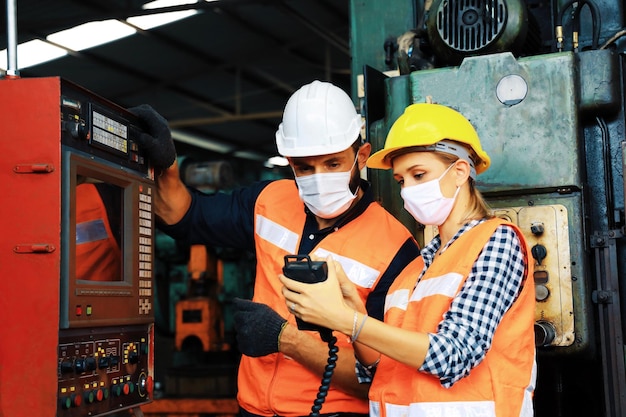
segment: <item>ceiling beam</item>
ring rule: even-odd
[[[172,120],[169,121],[170,127],[175,128],[215,124],[231,122],[258,120],[277,118],[282,118],[283,110],[276,110],[278,111],[259,112],[255,113],[241,114],[226,115],[214,117],[195,118]]]

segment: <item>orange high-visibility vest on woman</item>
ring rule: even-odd
[[[430,266],[416,287],[416,281],[423,268],[423,258],[419,258],[409,265],[397,279],[389,290],[386,303],[385,323],[416,332],[436,333],[438,325],[463,286],[478,256],[498,226],[504,223],[514,228],[521,243],[528,266],[520,294],[502,319],[494,334],[491,347],[480,364],[473,368],[467,376],[458,381],[448,389],[441,385],[438,377],[419,371],[383,355],[377,369],[370,391],[370,415],[386,417],[476,416],[485,417],[527,417],[533,415],[532,404],[535,376],[535,357],[534,324],[535,298],[533,281],[527,278],[532,276],[532,262],[528,262],[528,251],[524,237],[516,226],[496,218],[480,223],[460,236]]]
[[[301,239],[309,239],[302,235],[306,218],[304,203],[300,200],[294,180],[278,180],[268,185],[258,197],[255,207],[255,234],[257,266],[253,300],[268,305],[294,325],[296,319],[287,309],[281,291],[282,285],[277,277],[282,273],[284,255],[297,254]],[[312,252],[320,256],[333,255],[333,259],[340,262],[348,275],[357,285],[363,300],[374,289],[381,276],[405,242],[412,237],[406,229],[377,203],[372,203],[361,215],[325,237]],[[280,353],[257,358],[242,356],[240,364],[238,382],[238,399],[241,406],[249,412],[260,415],[278,415],[288,417],[309,415],[321,382],[321,376],[313,373],[294,360]],[[324,414],[338,412],[368,413],[368,403],[331,387],[321,410]],[[349,345],[348,337],[336,332],[338,350],[346,349]],[[319,338],[317,331],[311,333]]]
[[[119,281],[121,277],[121,253],[120,248],[112,232],[105,207],[101,197],[95,185],[91,183],[83,183],[76,186],[76,257],[75,262],[76,278],[81,280],[104,281]]]

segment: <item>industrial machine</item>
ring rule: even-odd
[[[9,417],[27,415],[67,417],[108,415],[129,410],[140,416],[140,406],[152,401],[154,316],[153,290],[154,222],[152,206],[153,172],[138,147],[136,139],[141,132],[138,121],[126,110],[66,80],[52,77],[27,79],[9,78],[0,81],[0,154],[0,181],[4,202],[0,211],[0,261],[3,284],[0,293],[0,307],[4,320],[0,353],[0,415]]]
[[[463,113],[475,125],[483,147],[493,160],[490,169],[478,177],[478,185],[497,215],[518,224],[525,233],[535,262],[536,318],[535,326],[538,372],[535,395],[535,416],[626,416],[626,369],[624,363],[624,298],[626,285],[624,170],[625,161],[624,68],[626,10],[622,0],[543,1],[529,0],[375,0],[366,2],[351,1],[351,18],[354,90],[366,119],[366,133],[375,150],[382,148],[388,130],[407,105],[419,102],[433,102],[447,105]],[[373,171],[368,172],[381,203],[404,222],[423,241],[428,241],[437,231],[417,225],[402,207],[402,202],[389,172]]]

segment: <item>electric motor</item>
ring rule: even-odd
[[[435,0],[430,9],[426,22],[426,28],[430,45],[434,54],[441,64],[459,65],[465,56],[481,55],[509,51],[517,56],[526,55],[537,50],[540,45],[540,38],[538,34],[538,26],[523,0]]]

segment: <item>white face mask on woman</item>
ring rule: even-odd
[[[404,201],[404,208],[420,223],[424,225],[432,225],[439,226],[447,219],[451,211],[460,188],[458,186],[453,197],[449,198],[443,196],[439,182],[455,164],[451,164],[439,178],[424,183],[406,187],[401,190],[401,196]]]
[[[312,213],[321,218],[328,219],[336,217],[344,213],[356,197],[358,189],[353,193],[350,189],[350,183],[352,172],[358,157],[358,155],[349,171],[344,172],[320,173],[300,177],[296,176],[295,180],[298,186],[300,197]]]

